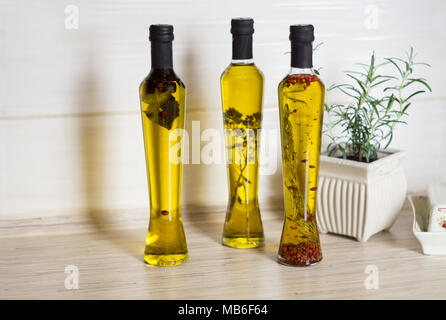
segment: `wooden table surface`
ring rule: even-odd
[[[357,299],[446,298],[446,257],[424,256],[411,231],[412,218],[409,208],[406,204],[391,231],[377,234],[364,244],[348,238],[332,235],[321,235],[324,260],[317,265],[305,268],[286,267],[275,262],[282,225],[282,210],[278,208],[262,209],[266,239],[265,247],[257,249],[234,249],[225,247],[219,244],[224,216],[224,208],[190,208],[183,214],[190,256],[188,262],[179,266],[166,268],[149,266],[143,263],[143,250],[148,219],[147,210],[138,209],[96,212],[88,212],[83,215],[46,215],[40,218],[21,219],[13,218],[2,219],[0,226],[0,299],[202,299]],[[67,290],[64,285],[67,275],[64,268],[70,265],[77,266],[79,273],[79,289]],[[379,289],[366,289],[365,282],[369,274],[365,273],[367,267],[378,271]]]

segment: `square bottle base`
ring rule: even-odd
[[[262,237],[253,237],[249,238],[241,237],[231,238],[227,237],[223,237],[222,242],[223,245],[234,248],[243,248],[241,249],[250,248],[255,248],[260,247],[262,246],[264,242],[264,238]]]
[[[144,257],[144,262],[150,265],[166,267],[171,266],[175,266],[184,263],[188,258],[188,254],[187,253],[183,254],[145,254]]]

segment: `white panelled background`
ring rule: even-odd
[[[169,23],[175,26],[174,67],[187,86],[187,128],[191,128],[191,120],[200,120],[201,130],[212,128],[222,129],[219,81],[220,74],[230,62],[231,46],[230,17],[249,16],[255,18],[254,56],[256,63],[264,73],[266,81],[264,97],[265,128],[278,128],[277,99],[277,84],[289,69],[288,25],[299,23],[313,23],[316,30],[316,43],[324,42],[314,57],[315,66],[321,67],[322,78],[327,85],[345,80],[342,70],[352,69],[355,62],[366,62],[374,49],[379,58],[402,55],[413,45],[420,59],[431,64],[432,68],[419,71],[432,85],[434,93],[417,98],[410,110],[409,125],[398,129],[391,147],[408,150],[405,165],[410,189],[420,189],[432,180],[446,178],[446,129],[445,58],[446,2],[442,0],[297,1],[283,0],[229,0],[221,1],[199,0],[148,0],[76,1],[44,0],[40,1],[0,0],[0,214],[29,214],[38,216],[43,213],[115,208],[148,207],[147,188],[137,88],[150,69],[148,25],[158,23]],[[220,205],[226,203],[227,197],[225,167],[221,164],[189,164],[184,166],[183,201],[184,205]],[[278,169],[275,174],[261,177],[260,200],[264,203],[282,198],[279,139],[269,153],[277,155]],[[65,24],[70,11],[65,11],[70,4],[79,8],[79,29],[66,29]],[[328,95],[328,102],[346,102],[343,96]]]

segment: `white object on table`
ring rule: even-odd
[[[437,182],[429,185],[428,188],[428,197],[430,208],[430,212],[427,231],[432,232],[446,232],[446,183]]]
[[[446,255],[446,233],[442,232],[427,232],[427,223],[431,214],[430,206],[428,197],[425,195],[409,195],[408,198],[413,210],[414,216],[413,233],[414,235],[421,245],[423,254],[428,255]]]

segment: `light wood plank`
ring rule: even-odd
[[[165,268],[146,266],[142,259],[143,246],[148,219],[144,210],[105,212],[86,212],[83,219],[77,221],[62,219],[10,221],[0,229],[0,263],[0,299],[57,299],[113,299],[330,299],[386,299],[419,298],[446,299],[446,279],[443,274],[446,267],[446,257],[425,256],[421,254],[419,246],[411,232],[412,218],[406,205],[392,230],[375,235],[365,244],[347,238],[331,235],[322,235],[323,261],[318,265],[307,268],[293,268],[280,265],[275,261],[282,224],[282,212],[280,208],[263,210],[264,222],[266,233],[266,243],[263,248],[252,250],[237,250],[221,246],[219,242],[224,218],[224,207],[187,209],[184,215],[190,258],[186,263],[177,267]],[[80,269],[79,290],[65,290],[64,285],[64,268],[68,265],[75,265]],[[379,290],[366,290],[364,283],[367,276],[364,272],[367,265],[377,265],[379,272]],[[7,234],[11,227],[16,235]]]

